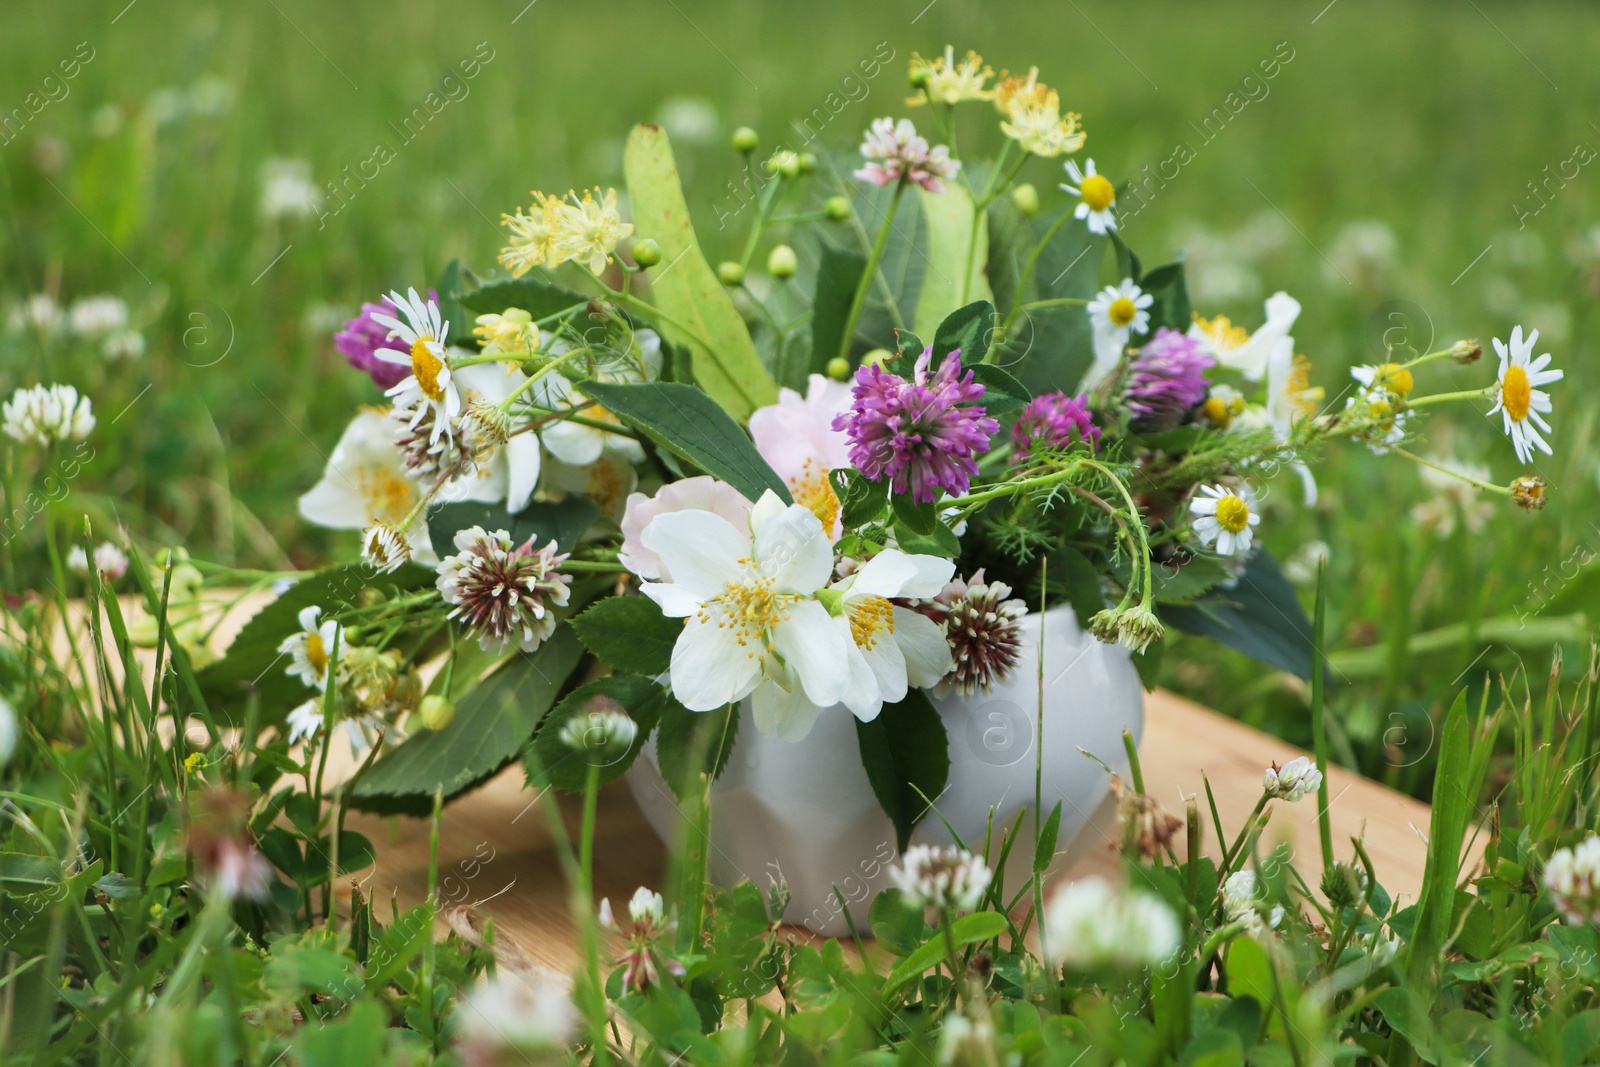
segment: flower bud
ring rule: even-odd
[[[1511,498],[1516,505],[1526,510],[1535,511],[1544,509],[1548,501],[1547,493],[1548,483],[1545,478],[1536,474],[1518,476],[1510,485]]]
[[[768,271],[774,278],[783,279],[793,278],[797,269],[797,257],[795,251],[790,246],[780,244],[772,249],[768,258]]]
[[[1476,362],[1482,356],[1482,347],[1476,339],[1462,339],[1453,344],[1450,350],[1451,357],[1457,364],[1466,365]]]
[[[1360,900],[1364,892],[1365,879],[1359,869],[1342,862],[1336,862],[1324,871],[1320,884],[1321,891],[1333,906],[1340,909],[1354,907]]]
[[[765,168],[769,174],[780,175],[786,178],[794,178],[800,173],[800,163],[798,154],[790,150],[780,150],[766,161]]]
[[[655,240],[646,238],[635,243],[632,247],[632,253],[634,261],[639,267],[647,269],[661,263],[662,253],[659,245]]]
[[[848,219],[851,213],[851,207],[849,199],[843,196],[833,196],[826,201],[824,207],[827,217],[835,221],[842,221]]]
[[[851,372],[851,367],[849,361],[843,357],[836,356],[829,360],[826,366],[826,372],[828,377],[836,381],[845,381],[849,379]]]
[[[895,358],[895,354],[886,349],[879,348],[868,351],[861,359],[861,366],[877,366],[885,364]]]
[[[813,153],[800,153],[798,157],[798,169],[800,174],[807,175],[814,173],[818,164],[817,156]]]
[[[724,261],[718,265],[717,271],[718,277],[722,284],[730,287],[739,285],[743,282],[745,274],[744,268],[738,263],[733,261]]]
[[[419,716],[425,728],[436,732],[442,730],[452,722],[456,713],[456,706],[450,699],[440,694],[430,694],[422,698],[419,712]]]
[[[913,63],[910,67],[908,74],[908,80],[911,88],[921,91],[927,84],[931,75],[931,71],[929,65],[925,63]]]
[[[746,154],[753,152],[759,144],[759,136],[755,130],[747,126],[741,126],[735,130],[732,136],[732,145],[736,151]]]
[[[1012,200],[1024,216],[1033,217],[1038,213],[1040,206],[1039,196],[1036,187],[1030,183],[1021,183],[1012,190]]]

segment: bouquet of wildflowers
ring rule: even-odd
[[[665,132],[639,125],[626,143],[627,191],[541,192],[505,217],[504,273],[477,275],[453,262],[432,285],[378,297],[338,334],[337,346],[376,388],[335,445],[324,478],[300,500],[309,522],[359,532],[362,562],[299,579],[252,622],[227,656],[198,672],[202,694],[254,690],[262,718],[295,742],[343,725],[360,747],[381,738],[352,791],[357,803],[404,806],[467,789],[521,754],[535,777],[573,788],[621,774],[652,736],[667,781],[686,790],[726,761],[745,699],[760,730],[800,739],[821,715],[855,715],[863,732],[893,745],[913,732],[932,766],[872,772],[879,794],[940,785],[943,728],[926,692],[980,694],[1015,668],[1025,614],[1065,603],[1098,639],[1127,646],[1147,678],[1169,627],[1205,634],[1307,677],[1313,668],[1308,624],[1292,591],[1260,541],[1263,486],[1285,468],[1315,500],[1310,464],[1325,444],[1342,438],[1422,463],[1407,447],[1427,406],[1487,398],[1522,461],[1547,448],[1548,385],[1562,377],[1532,331],[1494,342],[1498,376],[1479,390],[1427,394],[1421,386],[1431,365],[1480,359],[1474,340],[1358,368],[1340,396],[1315,388],[1293,334],[1300,304],[1279,292],[1247,326],[1191,309],[1181,261],[1147,269],[1117,234],[1117,185],[1085,157],[1086,130],[1035,71],[1013,77],[949,52],[912,62],[909,117],[874,120],[854,159],[760,147],[754,130],[734,134],[750,196],[731,217],[746,228],[738,258],[712,265],[697,239]],[[5,412],[12,436],[37,435],[54,409],[21,395]],[[996,127],[997,158],[974,162],[957,154],[957,127]],[[1504,487],[1467,479],[1530,510],[1543,506],[1546,482],[1533,472]]]

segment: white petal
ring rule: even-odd
[[[938,625],[924,615],[906,608],[896,607],[894,611],[895,639],[904,657],[908,683],[913,686],[926,687],[934,685],[954,669],[953,657],[947,640]]]
[[[689,620],[674,646],[671,661],[673,693],[686,708],[693,711],[713,711],[744,697],[754,689],[761,676],[761,660],[749,648],[738,646],[733,628],[719,627],[714,618],[701,619],[697,617]]]
[[[659,515],[648,524],[640,537],[644,546],[657,554],[675,582],[706,601],[724,591],[729,583],[745,580],[746,568],[739,561],[750,554],[750,542],[731,524],[719,516],[705,511],[683,511]]]
[[[777,591],[811,594],[827,583],[833,571],[832,548],[817,516],[803,506],[793,505],[760,523],[755,535],[754,557],[762,571],[773,578]],[[677,565],[663,555],[671,573],[677,578]],[[763,505],[758,503],[757,512]]]
[[[843,685],[839,665],[848,650],[847,639],[842,635],[825,609],[815,601],[801,601],[791,607],[786,617],[774,626],[772,634],[774,648],[798,678],[807,697],[815,704],[825,707],[838,703]]]
[[[777,734],[782,740],[792,743],[802,740],[809,734],[822,710],[808,700],[802,692],[791,693],[770,680],[759,685],[752,695],[752,713],[758,729],[767,734]]]
[[[504,449],[508,475],[506,504],[508,512],[514,514],[523,510],[529,502],[539,480],[542,462],[542,457],[539,439],[534,433],[525,433],[509,438]]]
[[[641,582],[641,592],[655,602],[667,617],[682,618],[696,614],[705,601],[678,585],[666,582],[647,582]]]

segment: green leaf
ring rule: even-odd
[[[1426,981],[1456,927],[1458,900],[1456,890],[1466,829],[1476,810],[1483,779],[1472,751],[1472,727],[1466,701],[1466,690],[1460,691],[1446,714],[1441,731],[1423,881],[1417,902],[1416,931],[1407,948],[1406,971],[1413,981]]]
[[[941,521],[937,521],[929,532],[923,533],[897,528],[896,535],[899,549],[909,553],[937,555],[952,558],[959,557],[961,550],[960,542],[952,530]]]
[[[1178,567],[1157,561],[1152,567],[1152,593],[1157,602],[1163,604],[1185,604],[1195,600],[1228,579],[1229,575],[1217,557],[1208,555],[1196,555]],[[1129,562],[1125,557],[1112,564],[1111,572],[1118,582],[1125,586],[1131,578]]]
[[[1563,1067],[1576,1067],[1591,1060],[1591,1054],[1600,1044],[1600,1009],[1590,1009],[1574,1015],[1561,1025],[1560,1038]]]
[[[449,797],[487,778],[517,756],[583,656],[582,646],[568,626],[559,626],[550,639],[532,653],[514,655],[500,669],[459,700],[456,717],[444,730],[415,733],[390,753],[380,758],[361,779],[353,792],[356,806],[369,809],[400,806],[415,809],[418,803],[427,803],[438,787]]]
[[[898,848],[904,852],[912,830],[928,811],[928,801],[934,800],[945,790],[950,764],[947,733],[942,719],[922,690],[912,688],[901,702],[885,705],[877,718],[869,722],[856,721],[858,743],[863,765],[878,801],[896,828]]]
[[[1164,327],[1186,333],[1192,322],[1192,309],[1187,291],[1184,264],[1179,261],[1151,269],[1144,277],[1141,288],[1154,298],[1150,310],[1149,335],[1153,337],[1157,329]]]
[[[1047,818],[1037,838],[1034,866],[1035,873],[1041,873],[1047,870],[1054,859],[1062,814],[1062,804],[1059,800]]]
[[[888,508],[889,500],[886,484],[870,482],[864,475],[852,468],[844,468],[830,472],[833,488],[841,503],[841,523],[845,529],[854,529],[881,518]]]
[[[828,362],[839,352],[842,333],[855,292],[866,266],[866,257],[855,252],[824,244],[821,250],[813,300],[811,373],[825,374]]]
[[[1118,272],[1121,277],[1129,278],[1136,284],[1142,284],[1143,277],[1141,264],[1139,258],[1124,241],[1120,235],[1114,231],[1109,235],[1115,250]]]
[[[991,231],[990,266],[999,304],[1010,320],[995,365],[1006,368],[1036,396],[1055,390],[1073,392],[1094,358],[1090,321],[1082,304],[1066,303],[1023,309],[1027,303],[1091,299],[1096,289],[1105,240],[1071,218],[1068,209],[1029,222],[1018,215],[1007,197],[990,206]],[[1048,233],[1030,280],[1024,289],[1021,274],[1036,248]]]
[[[654,239],[661,247],[663,267],[651,273],[653,303],[662,311],[660,331],[673,341],[690,347],[695,379],[710,397],[735,419],[746,420],[754,409],[777,402],[777,386],[763,365],[745,323],[697,243],[667,133],[657,125],[643,123],[633,128],[624,151],[624,169],[638,239]]]
[[[793,503],[788,488],[759,454],[745,431],[705,392],[691,386],[673,383],[620,384],[589,380],[582,385],[585,393],[659,446],[734,487],[754,502],[769,488],[786,504]]]
[[[902,531],[921,534],[931,534],[936,526],[940,524],[937,507],[934,502],[915,503],[910,493],[891,494],[891,500],[894,516],[894,523],[897,532]]]
[[[1314,649],[1311,625],[1294,589],[1271,554],[1263,549],[1250,559],[1234,587],[1215,592],[1189,605],[1166,606],[1161,613],[1163,620],[1182,631],[1216,640],[1275,668],[1288,671],[1304,679],[1310,679]]]
[[[934,336],[931,361],[935,366],[951,352],[958,352],[964,367],[981,363],[990,346],[994,331],[994,307],[988,300],[980,300],[966,305],[953,312],[940,323]]]
[[[666,617],[652,600],[639,594],[603,598],[570,621],[574,631],[588,649],[613,669],[645,675],[661,675],[669,669],[672,649],[683,627],[683,621]]]
[[[1032,398],[1027,388],[1010,373],[994,365],[979,363],[966,368],[972,371],[975,381],[984,386],[985,392],[981,402],[987,413],[992,416],[1024,407]]]
[[[454,537],[458,531],[478,526],[491,533],[504,529],[515,544],[522,544],[532,538],[539,547],[553,540],[562,551],[571,551],[600,513],[598,506],[586,497],[570,496],[559,502],[532,502],[514,516],[501,505],[473,502],[452,503],[435,508],[428,515],[429,534],[436,551],[443,555],[453,551]]]
[[[918,356],[928,347],[922,340],[918,334],[908,330],[896,330],[896,350],[900,356],[908,356],[914,359]]]
[[[618,779],[632,764],[669,702],[675,703],[668,690],[647,678],[629,674],[614,674],[579,686],[546,715],[531,746],[527,769],[530,783],[538,787],[549,784],[565,791],[579,793],[584,791],[590,768],[598,764],[600,784]],[[637,734],[631,745],[619,751],[575,750],[560,737],[563,727],[573,718],[596,710],[596,701],[614,700],[638,726]]]
[[[889,997],[944,960],[947,949],[942,936],[935,936],[905,957],[890,971],[883,988],[884,997]],[[991,911],[981,911],[961,917],[951,924],[951,935],[957,947],[981,943],[998,937],[1007,932],[1010,926],[1005,915]]]
[[[286,673],[287,658],[277,650],[284,639],[299,630],[298,613],[307,606],[321,606],[325,618],[359,602],[369,588],[390,597],[431,586],[436,577],[431,570],[409,564],[390,574],[379,574],[364,562],[326,569],[300,580],[258,611],[237,634],[224,657],[201,670],[195,676],[204,700],[220,722],[229,725],[240,725],[249,694],[259,694],[259,725],[278,725],[289,709],[304,702],[313,692],[301,680]]]
[[[375,1000],[362,1000],[354,1004],[342,1015],[313,1026],[299,1027],[295,1037],[293,1062],[309,1067],[341,1067],[348,1064],[366,1062],[381,1062],[382,1051],[386,1046],[386,1031],[388,1024],[383,1007]]]
[[[462,269],[459,259],[453,258],[442,271],[435,285],[435,290],[438,295],[437,302],[443,321],[449,324],[451,338],[471,337],[471,329],[467,323],[467,317],[459,299],[462,287]]]
[[[985,274],[986,254],[989,242],[986,215],[978,217],[976,231],[973,226],[975,206],[967,189],[953,184],[940,194],[917,191],[926,225],[926,256],[931,264],[953,265],[956,269],[932,270],[925,273],[913,323],[914,328],[921,333],[932,333],[943,318],[960,305],[964,293],[973,297],[989,298],[990,294]],[[960,276],[962,268],[971,265],[964,288]],[[974,239],[980,255],[969,254]]]
[[[535,321],[552,316],[589,301],[586,295],[534,275],[522,278],[495,282],[463,294],[459,300],[466,310],[481,314],[499,314],[511,308],[519,308],[528,312]]]
[[[294,998],[307,991],[333,996],[349,996],[352,990],[359,989],[362,983],[353,968],[353,959],[333,950],[279,942],[263,972],[262,983],[268,989]]]
[[[699,776],[706,773],[714,780],[721,775],[736,742],[740,720],[738,704],[710,712],[694,712],[673,701],[663,707],[659,722],[657,738],[657,757],[662,776],[679,800],[686,801],[699,795]]]
[[[868,918],[870,929],[879,943],[899,956],[907,956],[923,943],[928,934],[923,909],[910,903],[899,889],[891,887],[879,893],[870,903]]]
[[[1228,981],[1228,990],[1235,997],[1253,997],[1265,1008],[1274,1004],[1274,985],[1272,965],[1264,948],[1251,936],[1240,936],[1230,942],[1227,949],[1225,969]]]
[[[1060,567],[1068,598],[1080,626],[1087,631],[1091,618],[1106,606],[1098,569],[1082,552],[1070,546],[1062,546],[1051,553],[1052,567]]]

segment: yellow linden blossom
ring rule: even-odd
[[[1246,405],[1243,396],[1228,386],[1214,386],[1202,405],[1201,414],[1203,418],[1218,430],[1227,430],[1235,419],[1244,413]]]
[[[1003,78],[993,94],[997,109],[1009,120],[1001,123],[1002,131],[1030,153],[1047,158],[1077,151],[1085,144],[1086,136],[1080,126],[1080,116],[1073,112],[1061,113],[1058,93],[1037,81],[1037,68],[1032,68],[1026,78]]]
[[[556,211],[562,206],[559,199],[533,191],[533,205],[527,214],[521,211],[503,216],[503,223],[510,232],[510,243],[500,252],[499,261],[516,277],[521,277],[534,267],[554,268],[562,261],[555,252],[554,243]]]
[[[632,233],[634,226],[622,220],[617,205],[617,191],[609,188],[604,193],[597,187],[578,200],[575,193],[568,194],[572,202],[560,204],[555,213],[553,247],[561,263],[570,260],[579,262],[596,275],[603,271],[618,242]]]
[[[473,333],[484,342],[486,352],[493,354],[527,355],[537,351],[541,342],[540,331],[534,326],[531,314],[522,308],[509,308],[502,314],[487,313],[477,317]]]
[[[908,98],[907,103],[915,107],[930,101],[951,105],[966,101],[993,99],[994,90],[984,88],[986,81],[994,75],[993,68],[983,64],[982,57],[970,50],[958,65],[955,60],[953,46],[947,45],[944,55],[928,60],[915,53],[910,61],[911,81],[924,87],[925,94]]]

